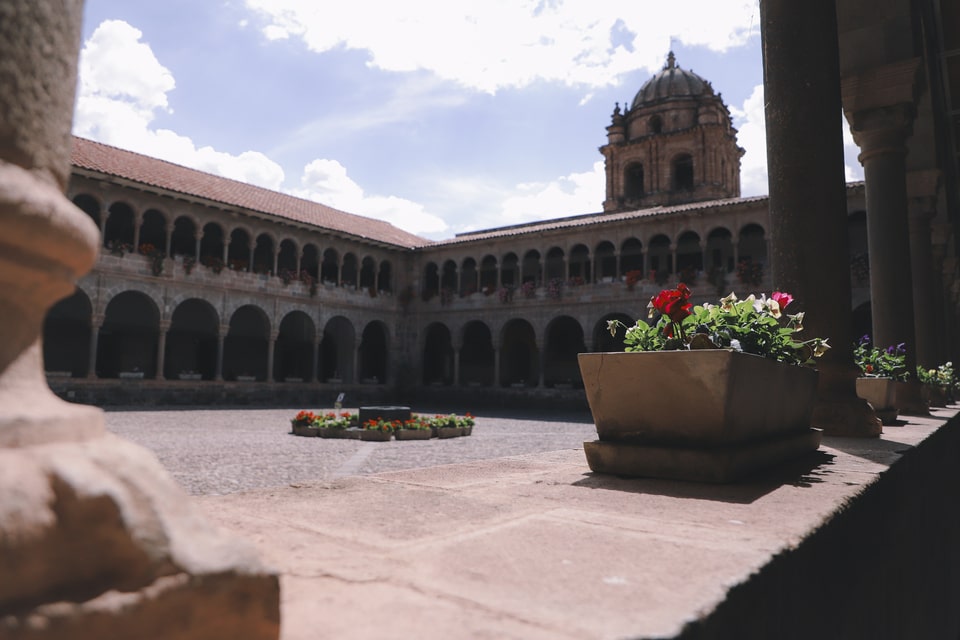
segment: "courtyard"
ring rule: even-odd
[[[588,412],[543,415],[481,412],[472,436],[440,440],[373,442],[298,437],[290,434],[290,421],[298,408],[244,409],[211,408],[187,410],[109,410],[104,414],[108,430],[150,449],[181,486],[192,495],[216,495],[282,486],[307,481],[328,481],[345,477],[572,449],[582,449],[582,442],[595,438],[595,430]],[[415,413],[431,415],[450,411],[415,408]]]

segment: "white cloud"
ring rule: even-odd
[[[317,159],[306,165],[301,181],[302,187],[291,191],[293,195],[316,201],[341,210],[386,221],[397,227],[416,234],[438,234],[446,231],[447,225],[442,219],[425,211],[423,206],[415,202],[394,196],[367,195],[362,188],[347,175],[347,170],[337,160]]]
[[[282,167],[257,151],[248,151],[235,155],[216,150],[208,146],[198,148],[190,138],[165,129],[151,127],[158,112],[171,112],[167,94],[176,87],[173,74],[158,61],[149,45],[141,40],[142,32],[123,21],[111,20],[100,24],[85,44],[80,55],[79,88],[73,128],[75,134],[179,164],[272,189],[278,189],[284,180]]]
[[[749,97],[744,102],[742,107],[730,106],[735,126],[738,130],[738,144],[746,151],[741,160],[741,195],[746,196],[763,195],[768,193],[768,185],[763,84],[755,86]]]
[[[740,108],[731,105],[730,110],[738,131],[738,143],[746,152],[741,161],[741,192],[743,196],[763,195],[769,193],[768,182],[763,84],[756,86]],[[844,118],[843,125],[843,136],[845,171],[845,178],[847,182],[863,180],[862,167],[857,160],[859,149],[853,140],[847,124]]]
[[[504,87],[522,87],[541,80],[591,87],[614,85],[618,75],[641,68],[658,71],[672,36],[688,45],[724,51],[759,33],[757,0],[679,0],[673,3],[639,0],[625,13],[623,0],[548,2],[541,0],[488,0],[467,3],[415,0],[388,3],[381,0],[358,0],[334,5],[313,0],[246,0],[246,6],[262,18],[264,37],[273,40],[283,37],[299,37],[312,51],[325,52],[340,46],[369,52],[369,65],[390,71],[427,70],[444,79],[491,94]]]
[[[488,185],[466,184],[460,185],[460,191],[474,193],[474,201],[478,203],[477,210],[469,223],[457,227],[456,232],[483,229],[601,211],[605,193],[605,166],[602,160],[594,163],[590,171],[569,174],[547,182],[521,183],[506,191],[492,192]],[[495,212],[487,215],[482,213],[483,206],[480,201],[485,201],[488,208]]]

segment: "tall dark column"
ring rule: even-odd
[[[820,379],[813,423],[830,435],[878,436],[881,424],[868,404],[857,397],[855,387],[857,371],[852,358],[853,328],[847,235],[836,9],[834,0],[760,0],[763,51],[770,218],[774,229],[771,252],[775,288],[794,294],[796,308],[805,311],[805,332],[810,336],[827,337],[833,348],[818,363]]]

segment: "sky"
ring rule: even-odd
[[[664,66],[668,51],[674,50],[678,65],[708,79],[730,109],[744,155],[741,166],[742,196],[767,194],[767,183],[758,0],[335,0],[86,0],[74,130],[76,135],[375,218],[432,240],[446,239],[462,232],[601,211],[605,194],[604,165],[600,152],[615,103],[630,103],[641,86]],[[863,179],[856,149],[844,125],[847,180]]]

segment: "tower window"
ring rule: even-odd
[[[644,172],[642,164],[638,163],[633,163],[628,165],[625,171],[625,183],[624,196],[629,200],[635,200],[643,197],[644,193]]]
[[[684,154],[677,157],[673,162],[673,190],[678,191],[685,190],[692,191],[694,187],[693,160],[689,154]]]
[[[659,115],[655,115],[650,118],[649,123],[649,128],[650,132],[654,134],[658,134],[662,132],[662,127],[663,125],[661,117]]]

